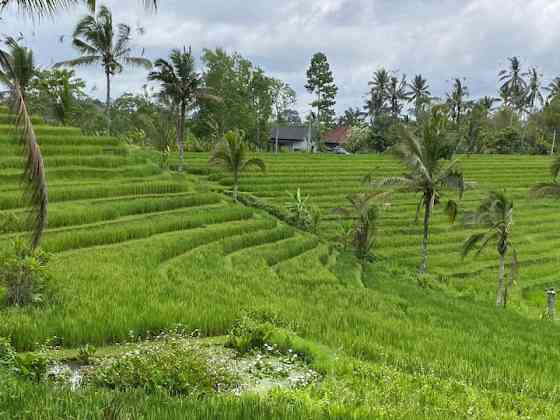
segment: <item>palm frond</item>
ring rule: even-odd
[[[560,183],[554,182],[550,183],[540,183],[535,185],[530,189],[529,193],[530,197],[537,198],[542,198],[546,197],[555,198],[560,198]]]
[[[102,61],[102,57],[97,55],[87,55],[89,56],[84,56],[69,60],[57,63],[54,66],[55,68],[64,66],[75,67],[94,64]]]
[[[24,169],[23,180],[26,186],[26,195],[32,208],[32,212],[30,213],[32,228],[31,246],[33,250],[39,246],[45,227],[46,229],[48,210],[48,191],[42,155],[22,91],[11,64],[8,56],[5,52],[0,50],[0,67],[7,75],[11,80],[11,86],[15,99],[16,121],[16,130],[20,139],[26,158]]]
[[[463,258],[464,258],[470,253],[477,248],[477,245],[485,238],[486,234],[484,233],[478,233],[471,235],[464,243],[461,252],[462,259]]]
[[[266,172],[266,166],[265,162],[261,159],[256,158],[252,158],[246,161],[245,161],[243,165],[241,170],[243,170],[251,166],[254,166],[259,168],[262,172]]]
[[[0,2],[0,11],[9,6],[15,6],[19,12],[32,16],[42,17],[52,15],[61,10],[68,9],[73,6],[83,3],[87,6],[90,11],[95,11],[97,4],[97,0],[4,0]],[[142,0],[145,7],[149,10],[157,10],[158,6],[157,0]]]
[[[126,57],[122,60],[126,63],[125,64],[138,67],[142,67],[147,69],[151,69],[152,67],[152,62],[148,59],[140,57]]]

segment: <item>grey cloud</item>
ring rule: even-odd
[[[519,0],[333,0],[161,0],[158,14],[147,13],[139,7],[138,0],[113,0],[105,2],[114,10],[115,21],[144,26],[148,33],[137,42],[146,48],[146,55],[150,58],[166,55],[171,48],[190,44],[198,54],[205,48],[223,47],[230,51],[237,51],[268,71],[292,84],[299,94],[298,108],[304,113],[311,99],[305,91],[305,73],[313,52],[322,51],[328,55],[339,89],[337,111],[341,112],[348,106],[362,106],[368,81],[375,70],[382,66],[412,76],[420,72],[431,81],[433,95],[444,96],[452,77],[466,77],[472,96],[495,95],[497,72],[505,65],[507,56],[520,55],[526,66],[535,64],[548,80],[560,74],[560,56],[556,50],[560,37],[555,30],[560,16],[560,0],[534,0],[530,2]],[[71,34],[73,26],[81,14],[86,12],[61,13],[54,21],[47,19],[34,23],[9,13],[5,14],[0,22],[0,33],[13,34],[23,31],[29,45],[36,49],[40,63],[45,66],[73,56],[74,52],[68,43],[60,44],[56,40],[60,34]],[[128,70],[115,80],[115,93],[139,90],[145,82],[145,71]],[[97,68],[80,68],[79,74],[98,87],[96,95],[103,96],[102,74]]]

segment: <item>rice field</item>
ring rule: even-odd
[[[457,251],[468,232],[459,225],[448,226],[442,213],[437,212],[432,229],[430,271],[434,274],[423,284],[413,274],[419,259],[420,227],[414,223],[415,196],[395,193],[391,207],[384,211],[375,262],[362,267],[353,256],[333,246],[339,222],[331,209],[344,204],[346,194],[363,190],[362,177],[372,171],[379,177],[401,173],[400,165],[385,156],[264,155],[268,165],[267,174],[246,173],[240,188],[280,207],[299,186],[325,214],[317,236],[295,229],[264,212],[233,203],[222,191],[232,183],[228,176],[207,168],[207,154],[190,154],[187,160],[188,175],[162,171],[150,159],[150,154],[126,146],[111,138],[82,137],[75,129],[42,126],[37,129],[45,155],[51,202],[49,224],[42,246],[53,255],[50,267],[52,299],[37,307],[0,308],[0,336],[10,337],[18,352],[37,350],[54,339],[70,350],[88,344],[100,347],[147,337],[178,325],[202,336],[223,336],[244,313],[257,314],[296,334],[291,346],[304,349],[313,368],[322,375],[319,382],[298,390],[278,390],[265,395],[213,396],[193,400],[165,395],[92,389],[76,392],[60,387],[17,380],[0,372],[0,418],[101,418],[111,404],[117,404],[128,418],[261,419],[380,418],[555,418],[560,407],[558,326],[538,319],[535,312],[545,304],[538,289],[554,283],[557,270],[557,203],[551,200],[531,201],[526,198],[529,185],[547,178],[549,159],[534,157],[466,157],[463,164],[467,178],[480,184],[465,195],[463,209],[472,209],[489,188],[506,187],[516,200],[515,238],[521,259],[521,278],[511,309],[498,312],[491,303],[498,263],[490,252],[479,259],[461,261]],[[0,126],[0,219],[12,212],[19,221],[0,233],[0,249],[26,228],[18,178],[18,151],[10,126]]]
[[[550,157],[538,156],[487,155],[462,157],[461,163],[467,180],[475,183],[475,188],[466,192],[461,204],[461,213],[474,210],[488,191],[505,189],[515,202],[514,227],[514,242],[519,254],[521,271],[513,302],[518,308],[535,316],[541,315],[545,303],[544,289],[553,286],[560,286],[560,281],[557,277],[560,255],[557,250],[560,243],[560,202],[552,199],[529,199],[528,189],[536,183],[549,180]],[[369,186],[362,180],[370,173],[376,179],[404,174],[404,168],[390,156],[368,155],[349,156],[294,154],[265,155],[268,174],[250,173],[242,178],[240,189],[278,207],[284,207],[288,199],[287,192],[294,192],[299,188],[310,197],[309,201],[321,209],[323,219],[319,234],[324,240],[336,240],[343,220],[332,209],[346,205],[346,195],[367,190]],[[429,271],[443,284],[450,285],[462,295],[489,303],[495,292],[498,263],[495,250],[489,249],[477,258],[460,259],[460,247],[471,232],[461,222],[461,215],[455,225],[449,225],[442,205],[436,209],[431,229]],[[419,265],[422,224],[415,221],[415,213],[419,197],[410,193],[393,192],[389,200],[390,206],[382,212],[375,253],[379,259],[393,261],[413,270]],[[187,165],[195,173],[206,172],[209,179],[228,187],[232,181],[227,175],[216,172],[206,164],[207,155],[191,155]]]

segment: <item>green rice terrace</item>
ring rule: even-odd
[[[491,249],[478,258],[460,259],[460,247],[470,232],[458,222],[450,226],[442,210],[436,207],[430,245],[429,274],[418,278],[415,271],[420,259],[421,225],[414,222],[417,198],[407,193],[393,193],[383,211],[373,262],[363,263],[336,243],[341,218],[331,210],[344,205],[347,194],[364,190],[363,176],[373,173],[373,178],[399,174],[405,169],[391,157],[378,155],[346,156],[299,154],[262,155],[268,167],[265,174],[251,171],[241,176],[241,195],[251,194],[280,209],[298,187],[323,214],[317,235],[290,226],[264,210],[235,203],[227,192],[232,178],[208,165],[208,153],[187,153],[184,174],[160,169],[154,152],[124,144],[113,137],[83,137],[78,129],[51,127],[34,121],[44,156],[49,186],[49,224],[41,246],[50,255],[48,294],[38,306],[0,308],[0,337],[7,337],[18,354],[11,354],[5,341],[0,341],[0,360],[15,356],[26,369],[26,380],[0,375],[0,418],[84,418],[92,415],[104,418],[220,418],[236,419],[257,418],[556,418],[560,404],[559,327],[540,318],[545,308],[545,288],[558,285],[558,201],[528,199],[528,188],[549,177],[550,158],[518,156],[464,156],[461,161],[467,179],[479,184],[460,201],[461,212],[473,209],[489,189],[506,188],[516,203],[515,242],[522,270],[506,311],[493,308],[498,261]],[[20,177],[23,163],[11,125],[0,125],[0,220],[11,221],[1,225],[0,248],[7,249],[12,239],[25,228]],[[49,380],[37,380],[38,365],[49,371]]]

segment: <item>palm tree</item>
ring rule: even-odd
[[[489,96],[484,96],[479,100],[479,104],[489,113],[493,112],[495,108],[495,104],[500,102],[502,100],[501,99]]]
[[[476,255],[478,255],[485,249],[488,244],[495,242],[499,256],[499,272],[498,285],[496,297],[496,307],[505,307],[507,303],[508,291],[513,285],[517,272],[517,254],[511,243],[511,238],[513,223],[513,202],[508,198],[504,192],[490,192],[487,198],[482,201],[477,211],[468,218],[467,223],[486,227],[488,231],[471,235],[464,243],[462,251],[463,258],[476,249]],[[505,285],[505,262],[507,254],[510,249],[512,250],[512,255],[510,277],[509,283]]]
[[[9,48],[9,54],[11,58],[14,74],[14,76],[17,80],[24,102],[32,79],[36,73],[36,69],[33,52],[31,49],[21,46],[17,40],[11,37],[7,37],[5,41],[6,46]]]
[[[369,115],[372,122],[379,115],[387,110],[387,100],[388,98],[387,91],[390,80],[390,75],[388,71],[383,68],[381,68],[374,73],[373,80],[368,83],[370,90],[369,94],[370,96],[365,107]]]
[[[386,205],[387,192],[375,191],[360,193],[346,196],[350,206],[335,209],[335,212],[346,217],[352,217],[354,220],[351,230],[352,239],[351,240],[356,252],[356,256],[364,262],[370,255],[375,243],[375,237],[380,211],[380,205]]]
[[[31,53],[23,53],[20,46],[9,40],[10,53],[0,49],[0,82],[7,85],[12,97],[16,117],[15,122],[19,138],[24,150],[25,160],[24,174],[23,179],[26,184],[27,194],[32,210],[30,214],[32,226],[31,247],[34,251],[39,245],[47,223],[48,201],[48,191],[44,168],[43,159],[26,104],[24,88],[29,81],[29,73],[32,66]]]
[[[402,102],[408,100],[406,75],[403,75],[400,81],[396,76],[392,76],[387,87],[387,96],[389,103],[389,107],[393,118],[398,118],[401,112],[403,107]]]
[[[209,160],[209,164],[220,166],[225,170],[232,174],[234,183],[233,188],[233,199],[237,202],[240,174],[252,166],[259,167],[263,172],[267,169],[263,160],[256,158],[248,158],[248,148],[245,139],[245,134],[240,130],[234,130],[226,133],[222,142],[218,143],[213,151]]]
[[[73,66],[89,65],[100,63],[103,67],[106,78],[106,110],[109,132],[110,130],[111,78],[117,74],[122,72],[124,65],[140,66],[149,69],[152,65],[149,59],[132,56],[131,39],[131,27],[125,24],[117,24],[118,33],[115,39],[115,29],[113,25],[112,12],[105,6],[101,6],[97,16],[87,15],[78,22],[73,35],[73,46],[81,53],[81,57],[56,64],[56,66],[66,65]]]
[[[358,108],[353,108],[351,107],[344,111],[344,114],[339,117],[337,123],[338,126],[346,127],[350,127],[363,126],[364,122],[364,118],[366,114]]]
[[[458,124],[467,106],[466,99],[469,95],[468,89],[464,82],[458,78],[453,79],[453,84],[451,92],[447,94],[447,102],[450,107],[453,120]]]
[[[552,177],[552,181],[548,183],[541,183],[537,184],[531,188],[530,192],[530,196],[538,198],[544,197],[559,198],[560,196],[560,157],[557,157],[551,165],[550,171]]]
[[[422,274],[427,271],[429,232],[432,213],[435,206],[440,203],[444,190],[448,189],[457,190],[461,199],[465,188],[463,174],[456,159],[446,162],[448,155],[447,139],[448,133],[447,127],[448,117],[441,107],[435,107],[430,117],[424,124],[418,138],[406,128],[402,129],[401,141],[392,150],[393,154],[407,167],[408,173],[402,177],[392,177],[382,180],[378,185],[383,186],[397,186],[401,191],[421,193],[421,197],[417,207],[416,216],[417,221],[423,209],[424,213],[422,250],[421,248],[422,259],[419,270]],[[458,208],[458,203],[449,199],[446,208],[450,222],[454,223]]]
[[[162,85],[161,95],[171,99],[177,110],[177,148],[178,146],[181,165],[181,171],[184,158],[184,152],[185,146],[184,141],[185,135],[184,131],[187,111],[193,107],[199,100],[204,99],[220,100],[219,98],[210,94],[208,89],[204,87],[204,82],[202,77],[196,72],[195,61],[190,48],[187,50],[184,46],[183,50],[177,49],[172,50],[169,61],[162,59],[158,59],[155,63],[156,71],[151,72],[147,78],[151,81],[159,81]]]
[[[70,8],[70,7],[82,4],[86,4],[90,11],[94,12],[96,10],[97,2],[96,0],[0,0],[0,12],[7,7],[14,5],[19,11],[30,15],[39,16],[51,15],[60,10]],[[143,0],[143,2],[147,8],[157,9],[157,0]]]
[[[560,77],[555,77],[549,84],[545,89],[548,92],[547,101],[549,101],[560,94]]]
[[[408,84],[409,89],[408,94],[408,98],[409,102],[414,102],[414,110],[416,118],[418,118],[419,113],[425,105],[429,103],[431,95],[430,88],[427,80],[423,78],[421,74],[417,74],[414,78],[412,82]]]
[[[541,91],[542,85],[542,75],[538,73],[536,68],[532,67],[527,74],[528,78],[529,82],[528,82],[526,98],[526,103],[529,108],[531,112],[534,112],[537,104],[543,105],[544,101],[544,98]]]
[[[501,84],[499,89],[505,99],[505,103],[519,112],[523,109],[523,105],[527,88],[527,83],[523,77],[524,75],[521,68],[521,64],[518,57],[512,57],[508,58],[509,64],[509,69],[500,71],[498,75]]]

